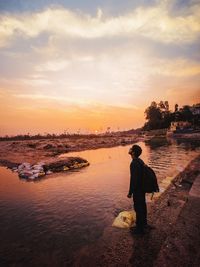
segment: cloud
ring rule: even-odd
[[[60,96],[56,94],[49,93],[48,95],[40,93],[14,93],[16,94],[12,94],[12,97],[19,99],[30,100],[34,102],[39,100],[41,104],[45,105],[45,103],[49,103],[54,104],[56,103],[66,105],[66,103],[68,107],[71,106],[71,107],[73,106],[86,107],[91,106],[100,105],[99,103],[97,104],[88,99],[87,100],[71,98],[71,97],[64,95]],[[61,105],[60,107],[62,107]]]
[[[123,37],[127,36],[131,38],[135,36],[142,36],[149,39],[163,43],[189,43],[194,41],[198,38],[200,30],[200,7],[196,5],[192,6],[186,14],[182,15],[172,16],[168,7],[168,5],[162,3],[151,7],[139,7],[126,14],[113,17],[105,16],[102,10],[98,9],[96,16],[91,16],[91,15],[78,12],[74,12],[63,8],[49,8],[41,12],[35,13],[25,13],[18,15],[1,15],[0,32],[0,46],[6,46],[12,39],[17,37],[30,38],[34,38],[43,33],[47,33],[51,35],[62,36],[62,38],[76,38],[91,39],[111,37]]]
[[[17,98],[29,99],[34,100],[39,100],[37,99],[44,100],[62,100],[63,102],[63,97],[56,96],[52,96],[40,94],[14,94],[13,96]]]
[[[167,90],[175,88],[177,92],[175,98],[183,98],[181,90],[186,87],[191,90],[190,99],[193,91],[195,92],[199,83],[200,65],[195,57],[191,61],[190,52],[184,54],[188,47],[198,52],[197,43],[193,46],[198,37],[200,8],[192,6],[184,13],[172,14],[169,7],[164,4],[158,4],[154,6],[137,8],[131,12],[117,16],[106,16],[103,11],[99,9],[95,17],[79,12],[75,12],[62,8],[50,8],[38,13],[23,13],[19,15],[1,15],[0,26],[0,43],[5,46],[10,44],[14,46],[0,50],[1,56],[0,70],[2,79],[0,79],[0,91],[7,90],[8,98],[14,99],[20,105],[39,107],[45,107],[68,108],[74,106],[82,108],[88,106],[88,110],[97,110],[102,111],[96,103],[102,107],[110,105],[132,109],[137,103],[137,107],[146,106],[154,99],[159,100],[165,98],[171,100]],[[169,49],[168,54],[165,53],[165,49]]]
[[[164,59],[156,59],[151,69],[149,68],[151,73],[154,74],[160,74],[165,76],[176,77],[183,77],[199,75],[200,73],[200,63],[191,60],[187,60],[183,58],[180,58],[172,60]]]
[[[47,61],[47,62],[42,64],[35,67],[35,70],[40,72],[49,71],[59,71],[65,69],[65,67],[69,65],[69,62],[65,60],[56,60],[52,61]]]
[[[19,83],[31,86],[37,86],[35,87],[42,86],[47,86],[52,84],[53,83],[49,80],[45,79],[40,79],[41,78],[37,79],[21,79],[17,82],[21,82]]]
[[[89,99],[77,99],[70,97],[66,95],[61,96],[54,94],[50,94],[46,95],[41,93],[14,93],[9,96],[12,98],[27,101],[31,101],[32,105],[40,103],[43,107],[49,106],[53,107],[56,103],[59,104],[59,108],[62,109],[62,108],[66,109],[66,104],[67,106],[68,110],[70,106],[71,109],[77,108],[75,109],[86,109],[95,112],[101,112],[105,109],[107,110],[109,109],[116,108],[124,110],[128,110],[132,109],[137,110],[140,108],[138,106],[133,104],[119,103],[113,104],[115,103],[101,103],[100,101],[96,100],[96,101]],[[4,96],[2,95],[2,97],[6,97]]]

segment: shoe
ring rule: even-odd
[[[133,225],[135,226],[131,226],[130,228],[130,231],[134,231],[133,230],[137,229],[137,226]]]
[[[131,229],[131,233],[134,235],[140,236],[144,235],[144,231],[140,229],[136,228],[138,227],[134,227]]]

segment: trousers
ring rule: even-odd
[[[147,225],[147,209],[146,204],[145,193],[143,192],[138,192],[134,194],[133,195],[134,209],[136,213],[136,226],[139,230],[143,230],[145,225]]]

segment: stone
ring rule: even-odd
[[[87,160],[77,157],[69,157],[65,159],[55,159],[45,162],[40,162],[34,165],[32,165],[29,163],[24,163],[20,164],[16,170],[17,171],[20,178],[23,178],[31,181],[42,177],[46,175],[53,174],[51,173],[58,172],[67,171],[71,169],[76,169],[84,167],[89,165],[89,163]]]

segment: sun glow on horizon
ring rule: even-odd
[[[0,12],[0,54],[1,58],[0,69],[0,110],[1,114],[0,129],[0,135],[7,134],[49,132],[62,132],[66,129],[98,132],[109,127],[116,129],[128,129],[140,127],[144,122],[144,110],[153,101],[168,100],[172,108],[177,101],[179,105],[196,103],[200,101],[200,90],[199,86],[200,70],[199,56],[200,24],[200,6],[191,2],[179,9],[175,9],[177,2],[173,1],[157,1],[151,5],[135,3],[128,11],[118,9],[118,14],[106,11],[106,5],[96,7],[96,14],[89,11],[73,9],[69,7],[60,5],[48,5],[41,9],[15,12]]]

